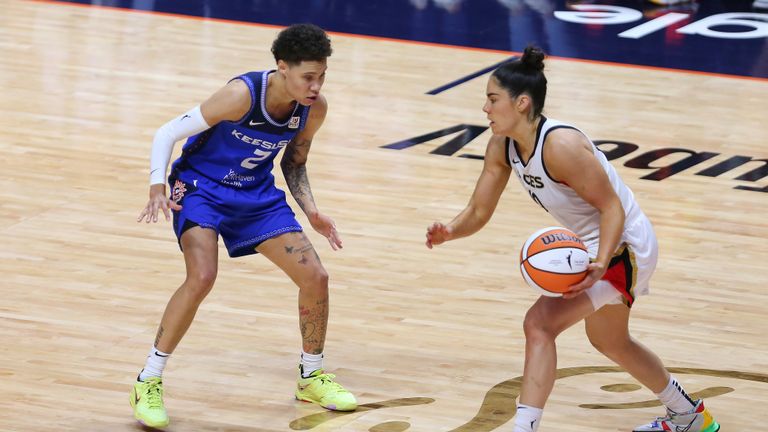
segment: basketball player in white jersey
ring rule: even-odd
[[[542,116],[547,82],[543,72],[544,53],[536,47],[527,47],[521,59],[503,65],[493,72],[487,84],[487,98],[483,110],[487,114],[493,134],[488,143],[483,170],[467,207],[448,224],[434,222],[426,231],[426,244],[429,249],[446,241],[468,236],[478,231],[488,222],[512,173],[516,175],[535,203],[542,206],[562,225],[578,234],[588,247],[591,260],[586,278],[561,297],[541,296],[527,312],[524,322],[526,349],[522,388],[515,417],[514,432],[533,432],[538,429],[544,406],[553,388],[556,371],[556,336],[579,321],[585,320],[586,331],[592,345],[656,394],[667,409],[667,414],[646,425],[635,427],[634,432],[670,431],[715,432],[720,429],[701,400],[692,400],[653,352],[630,336],[628,328],[630,309],[636,296],[648,293],[649,280],[656,266],[658,246],[652,225],[637,204],[630,189],[624,184],[606,158],[582,132],[575,128]]]

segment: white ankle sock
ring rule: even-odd
[[[513,432],[537,432],[543,413],[543,409],[517,403],[517,412],[515,416],[515,427]]]
[[[323,354],[308,354],[302,350],[301,359],[302,371],[302,375],[304,378],[309,377],[310,374],[315,371],[323,368]]]
[[[675,413],[685,413],[690,411],[694,408],[695,403],[674,378],[674,377],[670,375],[670,380],[666,388],[662,392],[657,394],[657,396],[664,405]]]
[[[144,368],[140,373],[138,379],[139,381],[143,381],[147,378],[152,377],[161,377],[167,361],[170,355],[169,353],[165,353],[154,348],[154,345],[148,355]]]

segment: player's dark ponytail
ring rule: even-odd
[[[544,67],[544,62],[545,54],[540,48],[530,45],[525,48],[523,55],[520,59],[520,62],[531,69],[537,71],[543,71]]]
[[[498,68],[492,73],[492,77],[496,78],[499,83],[513,98],[523,93],[527,93],[531,98],[533,103],[529,118],[534,119],[541,115],[545,103],[547,86],[547,81],[543,71],[545,54],[540,48],[530,45],[524,49],[522,57],[513,61],[506,63]]]

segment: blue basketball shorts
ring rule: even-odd
[[[173,211],[173,227],[181,248],[181,237],[186,230],[195,226],[212,229],[222,237],[230,257],[238,257],[257,253],[256,248],[261,242],[288,232],[298,232],[303,230],[294,213],[287,203],[285,193],[274,186],[273,178],[265,179],[266,184],[260,188],[252,190],[237,189],[219,184],[194,171],[190,170],[177,173],[175,178],[170,178],[170,199],[183,206],[180,211]]]

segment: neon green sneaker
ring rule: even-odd
[[[163,387],[161,377],[151,377],[142,382],[139,381],[135,383],[130,396],[130,403],[133,408],[135,419],[146,426],[154,428],[163,428],[169,424],[169,419],[163,401]]]
[[[326,373],[322,370],[315,371],[307,378],[301,377],[301,365],[299,368],[299,376],[295,393],[296,399],[318,404],[326,409],[340,411],[354,411],[357,407],[357,402],[354,396],[340,385],[334,381],[335,375]]]

